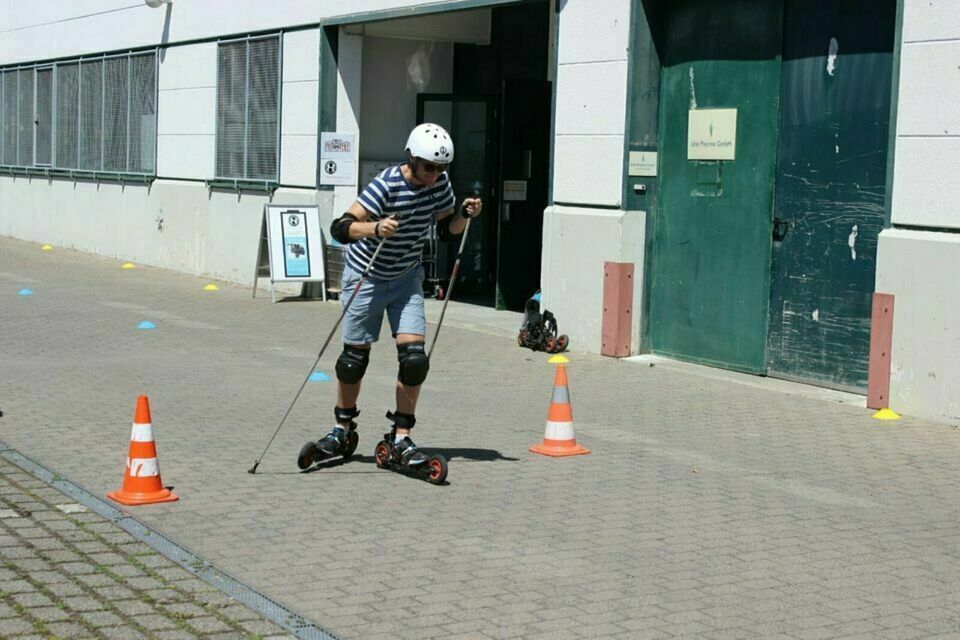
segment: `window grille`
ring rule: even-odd
[[[103,76],[102,65],[102,60],[80,63],[79,144],[79,169],[94,170],[100,170],[102,153],[101,135],[103,98],[102,83]]]
[[[117,173],[153,174],[155,170],[157,120],[156,51],[55,63],[50,66],[0,70],[0,164],[18,167],[44,166],[59,169]]]
[[[219,178],[274,181],[278,178],[280,100],[280,40],[278,35],[264,38],[235,41],[220,44],[218,51],[217,131],[215,174]]]
[[[0,113],[0,131],[2,131],[3,145],[1,163],[5,165],[16,165],[18,150],[18,97],[18,71],[3,71],[3,80],[2,113]]]
[[[155,169],[157,130],[157,100],[156,75],[157,69],[155,56],[135,56],[130,58],[130,66],[129,135],[129,146],[127,171],[137,173],[153,173]]]
[[[33,69],[21,69],[18,73],[18,115],[17,122],[18,148],[17,165],[33,166],[33,108],[34,96]]]
[[[52,166],[53,132],[53,68],[36,69],[35,81],[36,85],[36,91],[34,109],[35,137],[35,163],[39,165]]]
[[[127,112],[128,86],[128,58],[109,58],[104,61],[103,161],[102,165],[103,171],[118,172],[126,171]]]
[[[80,63],[73,63],[64,65],[58,65],[56,73],[56,92],[57,96],[56,111],[56,166],[63,168],[74,169],[78,168],[79,136],[78,124],[79,120],[79,113],[78,109],[79,99]]]

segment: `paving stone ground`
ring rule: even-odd
[[[293,638],[284,630],[155,551],[115,525],[6,460],[0,458],[0,637],[21,640],[48,638],[88,638],[126,640],[149,638],[168,640],[255,638],[269,639]]]
[[[137,394],[149,394],[164,483],[174,485],[181,501],[126,510],[204,559],[343,639],[370,638],[689,638],[890,639],[960,638],[960,430],[908,417],[893,423],[875,421],[864,407],[820,398],[806,387],[788,386],[786,391],[708,371],[627,362],[580,353],[574,343],[568,370],[577,439],[593,453],[565,460],[534,456],[526,448],[542,439],[553,371],[543,355],[520,349],[514,339],[445,323],[418,408],[416,441],[451,458],[449,485],[438,487],[375,468],[371,455],[392,403],[397,354],[387,342],[375,346],[360,402],[360,446],[353,462],[302,474],[293,462],[302,444],[330,428],[334,385],[311,382],[254,476],[247,473],[277,425],[339,313],[336,305],[317,301],[251,299],[249,288],[222,284],[219,292],[202,291],[208,280],[155,269],[120,270],[122,262],[0,238],[0,409],[0,439],[99,496],[118,488]],[[333,378],[334,347],[319,367]],[[157,323],[154,331],[136,329],[143,319]]]

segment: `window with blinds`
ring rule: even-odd
[[[0,71],[0,164],[18,167],[50,167],[58,169],[116,173],[155,174],[157,119],[156,52],[151,52],[62,62],[49,65]]]
[[[278,177],[280,104],[280,36],[271,36],[220,43],[218,50],[217,89],[216,178],[276,181]]]

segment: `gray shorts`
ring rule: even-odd
[[[426,328],[423,292],[424,269],[418,265],[397,279],[391,280],[375,280],[369,277],[365,279],[343,319],[342,334],[342,343],[357,345],[378,342],[384,314],[386,310],[393,336],[402,333],[424,335]],[[341,307],[345,306],[352,295],[361,274],[345,266],[341,282]]]

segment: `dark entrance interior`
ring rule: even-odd
[[[543,0],[492,9],[490,45],[455,44],[452,94],[421,94],[418,98],[418,122],[433,120],[450,129],[457,146],[457,157],[450,172],[458,200],[478,188],[484,199],[484,213],[472,228],[452,299],[517,311],[539,287],[543,211],[546,207],[550,151],[551,85],[547,82],[549,58],[550,2]],[[458,245],[440,246],[437,255],[437,273],[450,275]]]

